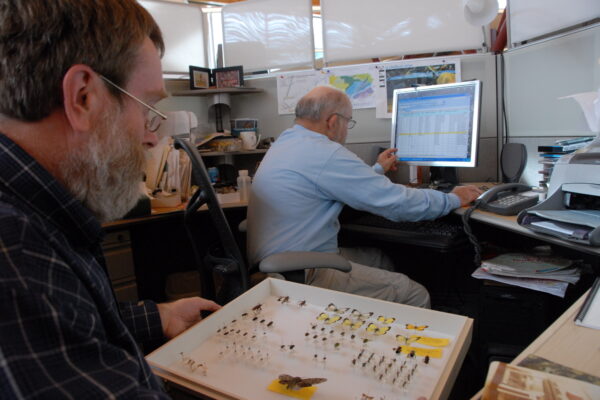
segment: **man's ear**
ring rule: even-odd
[[[328,131],[334,131],[337,125],[339,116],[336,114],[332,114],[325,122],[326,122],[326,124]]]
[[[103,97],[101,92],[103,84],[98,74],[94,72],[91,68],[85,65],[78,64],[71,66],[64,76],[62,84],[63,94],[63,102],[65,114],[73,130],[77,132],[86,132],[90,130],[97,119],[98,114],[102,108],[102,101]]]

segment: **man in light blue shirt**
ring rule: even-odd
[[[317,87],[302,98],[296,108],[296,125],[283,132],[265,156],[254,178],[248,212],[248,253],[252,263],[257,263],[269,255],[289,251],[311,251],[339,253],[337,235],[340,227],[338,216],[345,204],[357,210],[362,210],[394,220],[422,220],[438,218],[475,199],[480,193],[475,186],[459,186],[448,194],[433,190],[413,189],[391,182],[383,173],[395,167],[394,149],[388,149],[379,156],[378,163],[372,168],[343,146],[348,130],[354,126],[351,102],[343,92],[329,87]],[[307,284],[428,308],[430,301],[426,289],[403,274],[388,271],[394,267],[376,250],[346,252],[343,248],[340,253],[351,261],[352,271],[347,273],[332,269],[309,270],[306,276]]]

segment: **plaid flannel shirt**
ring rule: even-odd
[[[38,163],[14,142],[0,133],[0,398],[166,398],[159,380],[152,373],[137,344],[162,338],[162,331],[157,306],[153,302],[117,304],[110,284],[101,250],[102,229],[97,219]]]

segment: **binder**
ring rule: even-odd
[[[600,330],[600,277],[597,277],[594,282],[586,298],[582,307],[575,318],[575,323],[576,325]]]

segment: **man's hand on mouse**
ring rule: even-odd
[[[462,206],[467,206],[484,192],[477,187],[472,185],[467,185],[465,186],[456,186],[451,192],[459,197]]]

